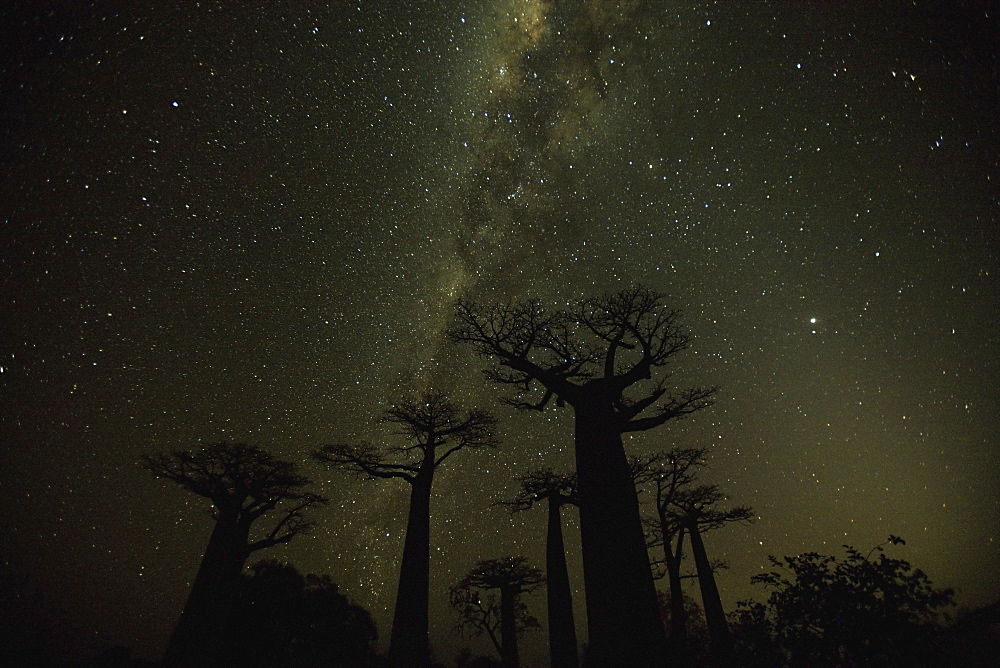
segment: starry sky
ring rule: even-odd
[[[87,643],[133,646],[138,656],[158,657],[180,611],[211,527],[205,503],[141,470],[139,455],[225,440],[250,442],[300,462],[332,501],[313,533],[265,555],[333,576],[346,594],[371,610],[387,640],[408,496],[402,482],[352,480],[308,462],[310,451],[335,441],[395,442],[378,417],[395,399],[433,387],[454,388],[466,403],[496,411],[504,443],[497,452],[460,452],[438,475],[432,509],[432,643],[445,661],[458,651],[446,590],[479,559],[521,553],[543,566],[543,511],[510,515],[491,504],[516,493],[515,476],[543,465],[567,469],[572,463],[572,416],[567,409],[521,416],[498,402],[475,357],[445,339],[454,299],[538,298],[553,306],[644,282],[681,310],[692,344],[671,369],[675,386],[719,385],[717,406],[625,442],[634,455],[678,446],[711,448],[705,478],[757,512],[755,525],[723,528],[705,539],[711,556],[731,562],[718,579],[725,606],[764,593],[747,582],[774,555],[870,548],[893,532],[908,541],[891,552],[925,570],[936,585],[955,587],[962,606],[984,605],[1000,596],[998,372],[998,15],[990,2],[726,2],[517,0],[406,2],[25,2],[4,2],[0,126],[3,159],[0,242],[0,495],[5,510],[0,552],[7,595],[55,629],[77,628]],[[576,519],[565,513],[581,637],[585,630]],[[537,632],[522,644],[528,662],[545,658],[545,634]],[[544,621],[544,594],[527,601]]]

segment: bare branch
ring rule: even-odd
[[[318,505],[327,505],[328,499],[315,494],[303,494],[298,504],[287,510],[284,516],[275,525],[266,537],[248,545],[248,553],[271,547],[278,544],[286,543],[296,536],[311,530],[315,523],[305,518],[304,512],[309,508]]]
[[[612,401],[618,428],[622,431],[643,431],[709,406],[714,389],[689,389],[661,403],[655,414],[641,419],[641,414],[661,401],[666,393],[663,377],[640,399],[632,400],[624,396],[624,391],[641,381],[652,380],[652,371],[667,364],[672,357],[688,346],[688,335],[677,325],[678,313],[665,307],[660,294],[647,288],[637,288],[581,302],[575,308],[546,312],[538,301],[502,304],[491,308],[460,300],[456,309],[456,324],[449,332],[450,339],[472,344],[477,355],[494,360],[494,366],[484,371],[488,379],[498,384],[510,386],[515,392],[505,402],[521,410],[544,410],[554,398],[559,406],[565,401],[575,406],[585,399],[587,384],[602,380],[602,393]]]
[[[690,388],[678,396],[672,396],[664,403],[659,406],[657,415],[645,418],[633,419],[623,422],[622,432],[645,431],[659,426],[670,420],[684,417],[692,413],[715,404],[713,398],[718,388],[712,387],[710,388]]]
[[[411,483],[419,468],[416,464],[399,464],[386,461],[386,453],[368,442],[359,445],[337,444],[328,445],[313,453],[313,458],[317,461],[346,472],[351,473],[358,477],[367,477],[371,479],[382,478],[401,478]]]
[[[705,466],[706,448],[682,449],[678,448],[646,457],[632,464],[639,471],[636,475],[637,484],[655,484],[657,513],[656,520],[646,519],[647,526],[658,530],[660,535],[653,539],[657,545],[666,545],[682,533],[689,522],[694,521],[701,532],[717,528],[731,522],[753,522],[753,509],[744,505],[726,509],[716,507],[727,498],[718,486],[713,484],[697,484],[697,470]]]
[[[459,612],[459,622],[456,628],[457,632],[464,637],[474,637],[486,632],[498,654],[502,654],[502,647],[497,633],[501,625],[500,603],[496,594],[490,594],[484,597],[478,590],[456,586],[451,589],[449,595],[450,604]]]
[[[511,500],[499,501],[495,504],[507,507],[512,514],[531,508],[537,502],[548,499],[557,503],[569,503],[578,506],[578,499],[575,474],[557,474],[550,468],[542,468],[520,476],[521,487],[517,495]]]
[[[283,517],[263,540],[245,546],[247,553],[289,541],[296,535],[308,529],[313,524],[304,518],[306,509],[328,502],[323,497],[303,490],[311,481],[299,473],[296,464],[280,460],[261,448],[240,443],[219,442],[195,451],[180,451],[142,457],[142,464],[156,476],[170,480],[199,495],[210,499],[215,509],[213,517],[216,521],[248,530],[259,518],[281,506],[288,506]]]
[[[497,421],[490,413],[475,409],[466,411],[442,392],[428,391],[417,397],[407,397],[385,411],[383,421],[397,426],[396,434],[405,438],[408,444],[384,448],[379,448],[369,443],[355,445],[341,444],[327,445],[312,455],[316,460],[357,476],[372,478],[401,478],[413,485],[422,475],[430,474],[455,452],[463,449],[496,448],[500,442],[494,432]]]
[[[288,498],[310,483],[309,479],[298,473],[298,467],[293,463],[280,460],[261,448],[241,443],[218,442],[194,451],[176,451],[172,453],[142,456],[141,463],[156,476],[170,480],[194,493],[205,497],[234,511],[243,509],[243,504],[249,499],[252,504],[266,503],[273,499]]]
[[[574,389],[568,378],[578,376],[589,359],[576,359],[577,348],[567,330],[565,313],[545,314],[539,302],[531,300],[520,303],[509,303],[487,308],[470,302],[458,301],[456,308],[457,324],[447,332],[452,341],[471,343],[478,356],[495,359],[498,366],[486,371],[487,377],[495,381],[522,387],[523,392],[534,382],[538,382],[557,395],[567,399]]]
[[[545,576],[539,569],[529,566],[526,557],[519,556],[485,560],[480,561],[458,584],[458,588],[475,589],[498,589],[506,593],[517,595],[533,591],[545,583]]]

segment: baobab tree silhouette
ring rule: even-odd
[[[327,503],[323,497],[304,490],[312,481],[299,473],[297,465],[280,460],[261,448],[241,443],[218,442],[197,450],[143,456],[142,465],[156,476],[169,480],[212,502],[214,527],[183,611],[168,645],[163,662],[165,666],[213,666],[225,664],[228,641],[227,624],[245,563],[252,553],[289,541],[311,528],[313,523],[305,518],[307,508]],[[254,540],[251,535],[253,525],[271,512],[279,518],[265,535]]]
[[[526,557],[516,556],[481,561],[452,589],[451,596],[452,605],[458,609],[461,616],[460,627],[469,624],[489,630],[491,638],[496,646],[496,632],[482,625],[496,618],[495,611],[484,616],[483,612],[490,613],[489,606],[482,606],[480,590],[498,590],[500,594],[500,617],[501,638],[498,646],[502,668],[517,668],[520,664],[517,638],[522,631],[537,625],[537,621],[533,620],[519,600],[521,594],[533,591],[545,583],[545,577],[541,571],[528,565]]]
[[[692,388],[668,395],[667,374],[654,381],[652,377],[688,346],[688,335],[677,325],[678,313],[664,307],[662,295],[642,286],[578,303],[575,308],[548,312],[538,300],[487,306],[461,300],[457,306],[457,323],[449,332],[454,341],[470,343],[479,355],[494,362],[486,377],[515,391],[507,401],[518,408],[542,410],[554,399],[557,406],[568,404],[574,409],[576,469],[579,493],[582,549],[589,630],[588,656],[597,665],[649,666],[662,664],[666,644],[649,563],[634,481],[621,438],[624,433],[649,430],[711,405],[714,388]],[[631,395],[629,389],[651,383],[641,394]]]
[[[698,473],[706,464],[707,448],[676,448],[644,458],[639,467],[642,471],[638,478],[642,484],[650,484],[655,490],[656,517],[647,519],[653,534],[650,547],[662,546],[670,593],[671,632],[670,637],[670,654],[675,661],[687,665],[690,659],[686,633],[686,614],[683,607],[683,594],[681,586],[681,572],[685,535],[690,538],[714,659],[721,663],[731,662],[732,643],[714,576],[715,566],[709,561],[702,537],[703,533],[733,522],[751,522],[754,510],[744,505],[720,509],[719,504],[726,498],[718,486],[698,484]]]
[[[512,514],[528,509],[537,503],[545,503],[547,507],[546,558],[546,583],[550,661],[553,668],[577,668],[579,664],[576,632],[572,606],[572,597],[566,560],[560,512],[563,505],[577,505],[576,475],[570,474],[557,474],[550,468],[542,468],[520,476],[521,487],[515,498],[499,502],[508,508]]]
[[[430,530],[430,497],[435,473],[452,455],[461,450],[497,446],[498,442],[494,434],[495,418],[486,412],[464,409],[441,392],[426,392],[418,398],[407,398],[385,412],[383,421],[400,426],[397,433],[406,444],[380,449],[370,444],[353,445],[341,444],[328,445],[313,454],[316,460],[340,470],[373,479],[401,479],[411,486],[409,510],[389,650],[389,659],[392,666],[426,666],[429,660],[428,620]]]

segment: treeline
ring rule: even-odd
[[[518,513],[544,502],[548,511],[545,574],[517,556],[496,556],[479,562],[449,592],[463,633],[487,635],[505,666],[519,666],[518,636],[541,625],[519,597],[547,583],[547,625],[552,666],[792,665],[918,665],[899,661],[929,656],[922,643],[938,623],[937,610],[951,604],[952,592],[934,589],[923,573],[885,555],[881,545],[865,556],[851,549],[846,560],[809,554],[773,561],[777,570],[754,578],[771,589],[766,603],[746,602],[727,616],[714,581],[719,564],[710,560],[702,536],[731,522],[751,522],[752,508],[726,505],[723,491],[698,479],[708,452],[703,449],[676,449],[643,458],[626,457],[622,434],[654,429],[712,405],[716,388],[668,389],[666,366],[689,345],[688,336],[659,294],[641,286],[551,311],[536,301],[488,305],[459,301],[450,339],[470,346],[490,364],[485,376],[508,391],[503,400],[527,412],[568,406],[574,413],[575,471],[525,471],[517,495],[499,502]],[[313,460],[349,475],[373,479],[400,479],[410,487],[408,518],[387,658],[374,655],[375,628],[366,612],[340,595],[330,579],[301,575],[291,567],[265,561],[244,573],[249,556],[310,530],[314,511],[327,500],[307,490],[310,482],[296,466],[250,444],[217,443],[201,449],[145,457],[146,469],[212,501],[215,524],[194,583],[164,658],[164,666],[278,666],[431,665],[428,618],[431,490],[436,472],[463,451],[498,447],[495,417],[484,411],[465,407],[443,392],[404,398],[384,412],[384,421],[396,427],[397,442],[380,447],[367,443],[334,443],[314,451]],[[579,509],[588,641],[582,653],[578,646],[560,517],[566,505]],[[684,597],[681,580],[697,578],[702,607]],[[646,489],[652,511],[643,516],[637,489]],[[459,665],[484,665],[490,660],[463,655]],[[654,580],[667,578],[667,594],[658,593]],[[693,573],[682,569],[688,551],[694,562]]]

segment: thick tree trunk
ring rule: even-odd
[[[696,521],[691,520],[688,524],[688,530],[691,536],[691,546],[695,561],[705,614],[710,636],[710,643],[715,665],[722,666],[732,666],[733,646],[732,641],[714,576]]]
[[[577,640],[572,607],[572,598],[566,562],[560,515],[561,502],[559,498],[550,496],[548,502],[548,522],[546,546],[547,596],[550,651],[550,660],[552,668],[578,668]]]
[[[620,434],[612,420],[610,401],[590,398],[581,405],[575,405],[575,444],[580,506],[582,552],[585,578],[589,636],[587,666],[630,666],[641,668],[663,665],[666,642],[642,528],[634,482],[625,454]]]
[[[412,484],[408,519],[399,579],[389,650],[390,665],[404,667],[426,666],[429,662],[428,619],[429,575],[429,532],[430,498],[433,469],[420,473]]]
[[[227,662],[228,636],[227,625],[243,568],[248,555],[247,547],[249,528],[234,520],[220,518],[215,524],[184,609],[166,650],[163,665],[172,668],[196,668],[223,665]]]
[[[670,605],[671,623],[669,639],[670,655],[673,660],[681,665],[689,665],[687,641],[687,623],[686,612],[684,608],[683,593],[680,571],[681,561],[681,551],[683,540],[683,530],[677,537],[678,542],[675,555],[671,553],[672,549],[668,542],[664,544],[665,556],[670,594]]]
[[[516,606],[517,594],[501,588],[501,668],[520,668],[517,633]]]

